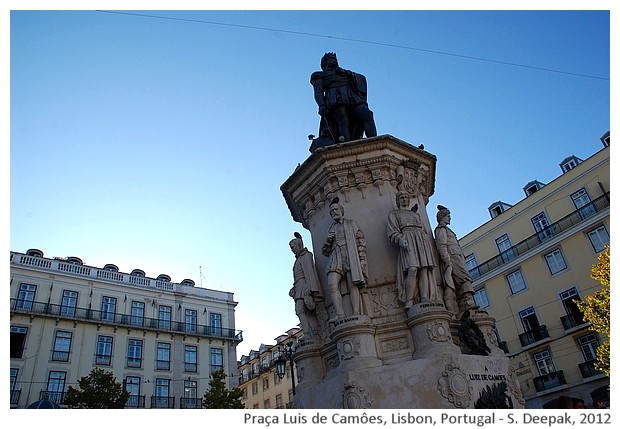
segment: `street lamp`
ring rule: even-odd
[[[284,351],[281,351],[278,355],[278,357],[275,361],[276,375],[281,379],[283,379],[286,373],[286,364],[288,360],[290,362],[292,382],[292,388],[293,396],[295,393],[295,377],[294,373],[293,352],[293,342],[291,341],[284,346]]]

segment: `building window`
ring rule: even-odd
[[[580,337],[576,339],[578,343],[583,356],[585,362],[596,360],[597,356],[596,351],[600,344],[599,343],[598,339],[594,333],[590,333]]]
[[[17,309],[32,310],[34,300],[37,286],[36,285],[21,283],[19,288],[16,306]]]
[[[595,251],[595,252],[599,253],[603,251],[606,244],[610,244],[610,239],[609,234],[604,226],[602,225],[587,233],[589,239]]]
[[[117,299],[112,297],[102,296],[101,315],[101,320],[115,321],[116,306]]]
[[[97,339],[96,365],[103,365],[107,366],[111,365],[112,348],[113,344],[113,338],[110,336],[99,335]]]
[[[547,375],[555,372],[555,367],[553,363],[549,349],[547,349],[540,352],[533,354],[533,359],[539,374],[541,376]]]
[[[245,400],[247,400],[248,396],[247,387],[246,387],[242,389],[243,394],[242,399]]]
[[[555,249],[555,250],[545,255],[545,259],[549,269],[550,273],[553,275],[566,269],[567,267],[564,259],[560,249]]]
[[[211,333],[212,335],[221,336],[222,334],[222,315],[217,313],[211,313],[210,316],[210,325]]]
[[[282,409],[284,408],[283,397],[282,399],[282,394],[278,394],[277,396],[276,394],[276,408],[278,409]]]
[[[266,378],[264,379],[263,380],[263,391],[265,391],[269,389],[269,380],[270,379]]]
[[[585,188],[581,188],[581,189],[571,195],[571,198],[582,219],[584,219],[596,213],[596,209],[594,205],[590,204],[591,200]]]
[[[515,294],[520,291],[525,289],[526,287],[522,274],[520,269],[518,269],[505,276],[510,287],[511,294]]]
[[[487,288],[483,286],[475,290],[474,297],[475,303],[481,308],[486,308],[490,306],[490,305],[486,289]]]
[[[133,301],[131,303],[131,319],[130,323],[133,325],[142,326],[144,322],[145,302]]]
[[[549,228],[549,222],[545,213],[542,212],[531,218],[531,221],[537,234],[540,241],[544,241],[553,236],[553,232],[551,228]]]
[[[64,390],[66,378],[66,372],[62,371],[50,371],[48,380],[47,385],[48,398],[53,401],[57,403],[61,403],[64,398]]]
[[[268,399],[264,400],[264,407],[262,408],[266,409],[270,409],[270,401],[271,400]]]
[[[510,240],[506,233],[495,240],[499,252],[502,258],[503,262],[506,262],[512,259],[516,256]]]
[[[142,358],[143,341],[135,339],[129,339],[128,344],[127,367],[136,368],[141,368]]]
[[[199,399],[197,397],[197,382],[193,380],[184,380],[184,401],[183,408],[189,408],[193,409],[197,408],[201,408],[201,404]]]
[[[535,307],[528,307],[528,308],[519,312],[519,316],[521,320],[524,332],[530,332],[538,330],[540,327],[534,308]]]
[[[172,307],[168,306],[160,305],[159,308],[159,312],[158,325],[160,329],[170,329],[171,327],[171,319]]]
[[[223,349],[217,348],[212,348],[211,351],[211,371],[212,373],[222,368],[223,368]]]
[[[252,385],[252,394],[253,396],[258,394],[258,386],[257,382],[253,382]]]
[[[29,329],[25,327],[11,326],[10,333],[10,358],[22,358],[26,342],[26,338],[28,330]]]
[[[472,276],[477,277],[480,275],[479,270],[477,267],[478,265],[477,260],[474,253],[471,253],[465,257],[465,260],[466,266],[468,270]]]
[[[78,296],[78,292],[69,290],[64,290],[62,296],[61,307],[60,311],[61,315],[70,316],[75,316],[76,309],[77,305]]]
[[[57,331],[55,337],[54,343],[54,347],[52,353],[52,361],[68,362],[71,345],[72,337],[72,333],[64,331]]]
[[[136,376],[127,376],[125,379],[125,384],[124,388],[129,394],[129,398],[125,405],[125,408],[144,408],[144,403],[140,401],[141,385],[141,378]]]
[[[171,346],[169,343],[157,342],[156,359],[156,370],[170,370],[170,366]]]
[[[191,345],[185,345],[185,372],[197,372],[197,346]]]
[[[197,328],[197,311],[195,310],[186,309],[185,312],[185,330],[188,332],[196,332]]]
[[[566,314],[577,314],[581,313],[575,301],[582,301],[575,287],[574,287],[559,294],[564,307]]]
[[[578,165],[578,163],[576,159],[574,158],[572,158],[562,164],[561,167],[564,173],[569,171]]]
[[[158,408],[172,408],[171,398],[169,397],[170,385],[170,379],[157,378],[155,382],[155,400],[151,407]]]

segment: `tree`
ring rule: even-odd
[[[598,259],[600,261],[592,266],[591,277],[600,282],[603,288],[594,294],[585,297],[585,302],[576,301],[580,310],[584,315],[584,320],[591,324],[591,329],[597,332],[604,334],[609,338],[610,331],[610,248],[607,244],[604,251],[599,254]],[[610,374],[610,342],[609,339],[597,347],[597,359],[594,365],[596,369],[604,372],[609,378]]]
[[[209,382],[209,390],[206,391],[203,397],[203,408],[212,409],[241,409],[245,408],[241,400],[243,392],[240,388],[227,389],[225,386],[225,381],[226,374],[223,368],[222,368],[212,373]]]
[[[113,372],[105,371],[99,368],[94,368],[89,375],[83,377],[78,381],[79,389],[69,387],[65,398],[63,404],[71,408],[94,409],[113,409],[124,408],[130,394],[125,390],[121,384],[116,382]]]

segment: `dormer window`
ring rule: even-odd
[[[139,269],[134,269],[130,274],[135,277],[145,277],[145,272]]]
[[[608,131],[603,134],[600,139],[603,144],[604,147],[609,147],[610,145],[610,132]]]
[[[534,180],[525,185],[523,189],[527,197],[533,194],[542,188],[542,187],[546,185],[536,180]]]
[[[72,257],[67,257],[66,262],[70,264],[77,265],[83,265],[83,263],[81,259],[77,257],[71,256]]]
[[[118,270],[119,270],[117,266],[113,264],[106,264],[103,268],[103,270],[113,272],[118,272]]]
[[[165,274],[160,274],[157,278],[156,280],[168,282],[172,281],[171,280],[170,276],[169,276]]]
[[[26,253],[27,256],[38,257],[43,257],[43,252],[38,249],[29,249]]]
[[[582,160],[573,155],[564,159],[560,164],[563,173],[565,173],[569,171],[575,167],[582,162]]]
[[[193,280],[189,279],[184,279],[181,283],[181,284],[189,286],[195,286],[195,282]]]
[[[489,206],[488,209],[492,219],[498,216],[507,210],[512,207],[511,205],[500,201],[498,201]]]

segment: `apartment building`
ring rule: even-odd
[[[474,284],[476,302],[496,320],[497,334],[507,354],[511,356],[528,408],[552,407],[556,398],[561,395],[584,398],[587,406],[609,398],[609,379],[593,367],[597,347],[605,338],[590,330],[574,302],[594,293],[602,287],[590,275],[592,265],[598,262],[597,257],[610,239],[610,135],[607,131],[600,139],[604,146],[601,150],[584,160],[572,155],[559,162],[560,175],[548,184],[533,180],[523,186],[524,198],[514,205],[501,201],[494,202],[488,208],[491,219],[460,240]]]
[[[278,376],[275,363],[280,356],[284,357],[287,344],[294,348],[302,334],[302,330],[296,326],[274,340],[277,342],[273,345],[260,344],[259,350],[252,350],[247,356],[243,354],[238,363],[239,387],[243,392],[242,401],[247,409],[274,409],[293,408],[294,386],[297,375],[291,365],[290,359],[286,361],[285,373],[282,379]]]
[[[146,277],[142,270],[136,269],[129,273],[120,272],[115,264],[107,264],[101,268],[85,265],[79,257],[47,258],[39,249],[30,249],[24,253],[10,252],[10,408],[25,408],[33,402],[46,398],[61,404],[69,386],[77,388],[77,381],[96,367],[112,372],[131,394],[125,408],[201,408],[201,398],[208,388],[209,374],[223,367],[227,373],[227,388],[237,386],[236,364],[236,347],[242,340],[242,332],[235,329],[235,302],[232,293],[198,287],[189,278],[175,284],[168,275],[162,274],[154,278]]]

